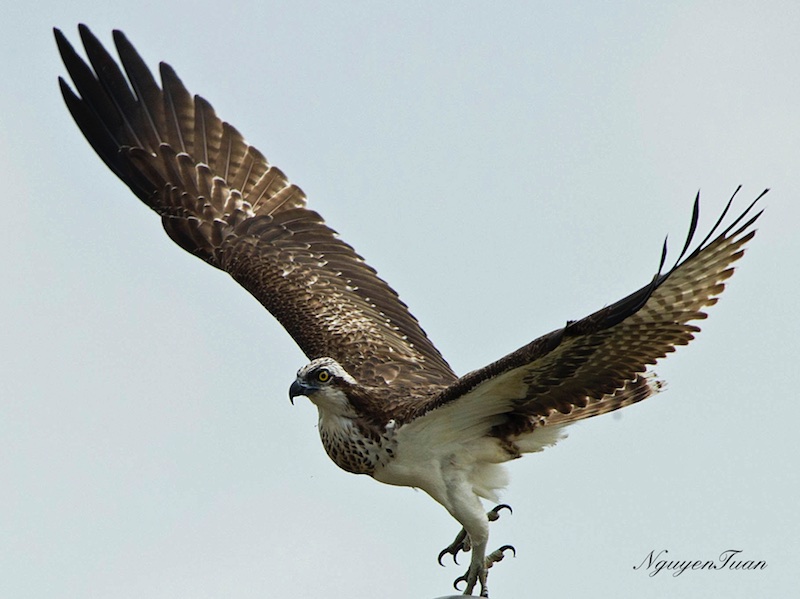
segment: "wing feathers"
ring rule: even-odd
[[[81,24],[80,34],[90,64],[81,59],[60,31],[55,30],[56,42],[77,93],[62,79],[58,79],[66,103],[82,132],[104,162],[149,206],[161,215],[166,232],[179,246],[231,274],[280,320],[309,357],[332,356],[364,384],[452,384],[436,398],[407,408],[407,416],[418,415],[456,400],[480,387],[525,388],[513,401],[514,410],[531,422],[554,413],[573,414],[599,402],[644,395],[641,375],[648,365],[691,340],[699,328],[688,322],[705,318],[704,308],[715,304],[753,232],[751,228],[762,212],[749,216],[763,193],[719,234],[738,188],[707,235],[690,254],[699,221],[699,193],[695,200],[687,236],[674,267],[662,275],[667,247],[664,243],[659,269],[649,284],[608,307],[538,339],[490,365],[458,379],[392,289],[306,205],[306,196],[229,124],[220,120],[207,100],[190,94],[169,64],[160,63],[161,87],[127,38],[119,30],[113,33],[122,69],[89,30]]]
[[[160,132],[166,131],[165,109],[161,91],[151,73],[126,37],[119,31],[114,31],[113,36],[122,63],[135,96],[128,108],[135,107],[139,109],[134,112],[140,117],[136,130],[143,132],[148,140],[149,148],[157,148],[164,140]],[[127,89],[128,85],[113,60],[94,36],[84,27],[81,33],[90,60],[103,81],[103,70],[107,69],[114,76],[109,79],[116,89]],[[98,56],[97,62],[92,60],[93,53]]]
[[[194,138],[193,134],[194,114],[194,108],[192,98],[180,81],[172,68],[163,62],[159,64],[160,75],[164,88],[165,122],[168,139],[176,140],[176,151],[187,155],[192,153]]]
[[[414,409],[411,419],[453,402],[462,402],[467,397],[494,397],[493,390],[498,392],[497,406],[506,413],[507,421],[493,429],[495,434],[509,438],[529,432],[537,426],[563,424],[619,408],[644,398],[661,388],[661,383],[644,375],[648,367],[680,346],[689,343],[700,329],[690,322],[706,318],[705,308],[715,304],[734,270],[732,266],[744,253],[744,247],[756,233],[751,228],[762,212],[745,220],[763,193],[715,238],[731,205],[730,201],[712,229],[696,249],[687,255],[696,231],[699,218],[699,198],[695,202],[686,242],[674,267],[664,274],[658,273],[649,284],[620,301],[587,317],[542,337],[488,366],[464,376],[437,396]],[[513,382],[523,383],[523,390],[515,397],[503,397],[503,389],[513,388]],[[512,408],[503,407],[510,398]],[[666,258],[662,250],[661,266]]]
[[[77,94],[61,79],[60,86],[66,103],[86,139],[114,173],[128,185],[140,199],[161,216],[165,231],[178,245],[216,267],[226,270],[280,320],[310,358],[330,356],[366,385],[391,383],[445,385],[457,378],[394,291],[306,205],[305,194],[243,139],[237,128],[220,120],[211,105],[199,96],[192,97],[169,64],[160,63],[161,87],[123,32],[112,33],[123,69],[83,24],[78,28],[90,64],[81,59],[60,31],[54,30],[57,44]]]

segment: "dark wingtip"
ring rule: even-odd
[[[53,32],[59,52],[63,56],[65,52],[73,51],[72,47],[67,38],[59,28],[54,27]]]
[[[659,277],[665,264],[668,251],[668,234],[665,238],[662,248],[662,251],[658,270],[655,278]]]
[[[122,41],[123,42],[128,42],[127,38],[124,33],[124,32],[118,29],[112,29],[112,36],[116,44],[118,44]]]
[[[683,247],[675,263],[678,264],[685,255],[689,248],[696,232],[697,226],[699,221],[700,203],[700,192],[698,189],[693,205],[691,221],[689,230]]]
[[[67,96],[73,96],[75,95],[72,89],[67,81],[60,75],[58,78],[59,87],[64,98],[67,99]]]

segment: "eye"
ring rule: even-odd
[[[325,383],[329,381],[331,377],[330,372],[326,369],[321,369],[317,374],[317,378],[319,382]]]

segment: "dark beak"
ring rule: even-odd
[[[306,390],[305,386],[296,380],[290,385],[289,391],[289,399],[293,406],[294,402],[293,399],[298,396],[302,396],[306,394]]]

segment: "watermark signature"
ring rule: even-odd
[[[717,558],[705,560],[697,559],[668,559],[669,550],[663,549],[657,553],[654,549],[648,553],[639,565],[633,567],[633,569],[647,571],[649,577],[653,577],[662,572],[671,571],[673,577],[677,577],[690,570],[764,570],[768,565],[765,560],[744,559],[743,550],[735,549],[728,549],[720,553]]]

